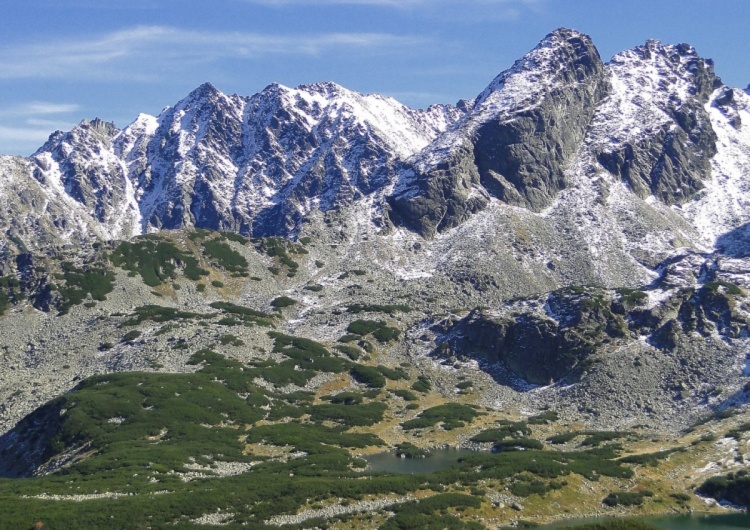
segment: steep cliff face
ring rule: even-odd
[[[443,346],[437,351],[442,355],[454,355],[466,358],[479,357],[491,364],[501,364],[527,382],[544,385],[549,384],[567,375],[604,345],[628,336],[627,325],[623,316],[613,312],[611,306],[612,300],[605,291],[596,290],[572,289],[553,293],[532,303],[520,303],[500,312],[484,311],[474,312],[458,322],[448,334]]]
[[[616,55],[608,66],[612,75],[613,93],[602,106],[592,126],[592,141],[598,160],[606,169],[626,182],[635,193],[642,197],[653,195],[668,205],[681,204],[691,199],[711,176],[710,160],[716,153],[716,138],[706,106],[713,91],[721,86],[721,82],[714,74],[712,62],[699,57],[693,48],[683,44],[675,46],[664,45],[650,40],[646,45]]]
[[[566,184],[564,170],[581,143],[597,106],[609,91],[608,75],[596,49],[588,36],[569,30],[557,30],[549,35],[533,50],[507,71],[499,75],[476,100],[470,112],[456,126],[411,161],[390,201],[395,213],[406,225],[427,237],[461,223],[470,214],[484,208],[490,195],[510,204],[538,211],[545,207]]]

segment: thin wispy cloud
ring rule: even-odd
[[[20,153],[33,151],[49,137],[50,133],[56,130],[70,130],[79,120],[78,114],[82,109],[80,104],[40,101],[28,101],[0,108],[0,141],[14,147],[13,151]]]
[[[425,18],[439,18],[455,21],[504,21],[517,20],[526,11],[539,11],[547,0],[243,0],[247,3],[269,7],[279,8],[301,6],[313,7],[338,6],[361,6],[391,9],[401,12],[405,12]]]
[[[76,112],[81,109],[81,105],[70,103],[61,103],[37,101],[31,101],[4,108],[0,108],[0,117],[38,116],[68,114]]]
[[[161,75],[165,67],[174,72],[185,66],[218,61],[224,59],[259,59],[277,55],[300,55],[317,56],[344,48],[351,53],[398,53],[404,49],[430,42],[423,37],[382,33],[331,33],[312,35],[274,35],[246,32],[221,32],[193,31],[165,26],[139,26],[91,38],[22,46],[0,49],[0,79],[35,78],[66,78],[127,79],[133,81],[153,79]]]
[[[0,140],[12,142],[15,145],[27,144],[25,151],[30,151],[45,142],[53,129],[42,127],[12,127],[0,126]]]

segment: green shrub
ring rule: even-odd
[[[479,530],[482,526],[472,522],[465,522],[454,516],[447,513],[449,509],[461,511],[467,508],[480,508],[481,500],[472,496],[453,493],[446,493],[437,495],[420,500],[397,505],[391,508],[395,515],[379,527],[383,530],[419,529],[430,530]]]
[[[404,380],[408,380],[409,376],[407,372],[400,368],[392,369],[382,365],[378,365],[376,369],[388,379],[393,381]]]
[[[357,303],[347,306],[347,312],[357,314],[363,312],[379,312],[391,315],[397,312],[402,312],[407,313],[412,311],[412,308],[403,304],[389,304],[385,305],[375,304],[362,304]]]
[[[252,309],[244,306],[240,306],[229,302],[214,302],[209,305],[214,309],[218,309],[227,313],[244,316],[263,318],[273,318],[270,314]]]
[[[121,342],[131,342],[141,336],[142,332],[138,330],[132,330],[127,333],[122,337]]]
[[[23,298],[20,281],[12,276],[2,276],[0,279],[0,316],[10,307],[11,303],[15,304]]]
[[[356,320],[349,324],[347,328],[348,332],[355,335],[364,336],[369,334],[385,326],[387,324],[383,321],[365,320]]]
[[[731,473],[727,475],[712,477],[705,481],[697,490],[698,494],[706,497],[710,497],[720,502],[727,501],[733,504],[750,509],[750,474],[747,470],[743,470],[736,473]]]
[[[297,301],[287,296],[281,296],[276,298],[271,302],[271,306],[277,309],[285,308],[297,304]]]
[[[738,286],[732,283],[724,281],[712,281],[714,282],[709,282],[704,285],[705,288],[712,291],[717,291],[720,287],[724,287],[727,294],[732,295],[741,296],[743,293],[742,289]]]
[[[401,332],[396,328],[385,326],[379,328],[372,333],[373,337],[379,342],[384,344],[393,341],[398,340]]]
[[[63,270],[62,277],[66,282],[62,285],[57,285],[57,290],[61,298],[58,310],[60,314],[66,314],[72,306],[81,304],[89,296],[96,301],[105,301],[107,296],[114,288],[115,273],[102,266],[92,265],[79,269],[69,262],[63,262],[62,266]]]
[[[587,431],[584,432],[588,437],[581,442],[581,445],[588,446],[597,446],[605,442],[616,440],[627,436],[631,433],[626,432],[604,431]]]
[[[543,495],[554,489],[548,483],[538,479],[531,480],[519,480],[510,485],[510,491],[515,495],[523,497],[527,497],[533,494]]]
[[[639,492],[612,492],[601,501],[606,505],[611,507],[620,506],[639,506],[643,504],[645,495]]]
[[[621,297],[621,301],[631,306],[637,305],[645,301],[648,297],[647,293],[640,290],[636,290],[627,288],[621,288],[616,290]]]
[[[308,252],[303,246],[281,238],[272,237],[256,240],[256,248],[260,251],[265,252],[268,256],[277,260],[279,264],[287,267],[288,275],[294,275],[300,266],[290,255],[297,255],[308,254]],[[273,275],[278,275],[280,271],[279,267],[274,267]]]
[[[571,441],[577,437],[581,435],[579,432],[574,431],[572,432],[564,433],[552,436],[546,439],[547,441],[553,444],[563,444]]]
[[[340,351],[348,356],[351,360],[356,361],[361,355],[361,350],[355,346],[351,346],[347,344],[337,344],[334,348]]]
[[[463,426],[465,422],[470,422],[476,417],[480,415],[476,410],[469,406],[456,403],[448,403],[438,406],[429,408],[423,411],[417,418],[401,423],[401,427],[405,430],[410,430],[431,427],[436,425],[441,422],[444,430],[450,430]]]
[[[178,320],[189,320],[206,316],[198,313],[182,311],[175,308],[153,305],[145,305],[136,308],[130,318],[123,322],[123,326],[132,326],[137,325],[145,321],[151,321],[159,323],[168,322],[172,322]]]
[[[372,334],[379,342],[384,343],[398,339],[400,335],[400,330],[392,327],[388,327],[385,321],[364,320],[360,319],[354,321],[348,326],[347,331],[351,334],[361,336]]]
[[[405,458],[423,458],[431,456],[429,452],[420,448],[409,442],[404,442],[395,446],[395,451],[397,456]]]
[[[240,254],[234,250],[226,243],[217,238],[204,241],[203,246],[203,254],[214,261],[217,264],[229,272],[236,273],[242,273],[247,272],[248,264],[247,260]]]
[[[221,310],[222,312],[227,313],[232,317],[232,325],[238,325],[242,323],[246,325],[251,325],[272,326],[274,317],[267,313],[259,311],[246,307],[227,302],[214,302],[210,304],[212,308]]]
[[[241,235],[233,232],[221,232],[220,234],[222,238],[232,241],[236,242],[242,245],[246,245],[248,243],[248,239]]]
[[[350,373],[353,378],[359,383],[363,384],[371,388],[382,388],[386,385],[386,380],[379,370],[374,368],[362,365],[356,365],[351,368]]]
[[[408,390],[401,389],[397,389],[392,391],[393,394],[409,402],[414,401],[418,401],[418,397],[413,393]]]
[[[679,503],[682,504],[687,503],[691,500],[691,496],[686,494],[680,493],[672,493],[671,492],[670,497],[674,499]]]
[[[542,425],[552,423],[558,420],[559,418],[558,414],[553,411],[547,411],[537,415],[530,417],[526,420],[527,423],[533,425]]]
[[[230,334],[225,334],[220,339],[220,343],[223,345],[243,346],[246,343],[234,335]]]
[[[508,438],[518,438],[531,435],[531,431],[525,422],[508,422],[507,424],[500,427],[485,430],[471,438],[471,441],[479,443],[499,443]]]
[[[418,376],[417,381],[411,385],[411,389],[417,391],[421,393],[428,393],[432,388],[431,382],[424,376]]]
[[[750,421],[742,424],[737,427],[732,429],[726,433],[725,437],[733,438],[738,441],[741,441],[742,435],[745,433],[750,432]]]
[[[324,400],[329,401],[334,404],[349,405],[354,405],[362,403],[364,396],[361,394],[353,392],[342,392],[337,394],[323,398]]]
[[[646,453],[627,456],[619,459],[620,462],[634,464],[651,466],[652,467],[656,467],[660,461],[666,458],[677,450],[675,449],[666,450],[652,453]]]
[[[175,278],[178,268],[182,270],[184,275],[192,280],[197,280],[209,273],[200,267],[197,259],[191,255],[179,249],[171,242],[146,236],[129,241],[121,242],[110,256],[111,261],[117,266],[129,271],[140,274],[145,284],[151,287],[155,287],[170,279]]]
[[[493,450],[498,452],[503,451],[508,451],[527,450],[531,449],[536,450],[542,450],[544,446],[540,441],[532,438],[516,438],[498,442],[494,444]]]
[[[364,404],[327,404],[314,406],[309,409],[310,419],[313,421],[330,421],[340,423],[347,426],[370,426],[382,421],[384,412],[387,408],[386,403],[375,402]]]

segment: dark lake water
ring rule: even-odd
[[[365,457],[370,471],[408,474],[429,473],[444,469],[457,462],[459,458],[477,453],[474,451],[463,449],[435,449],[430,452],[431,457],[411,459],[397,457],[394,452],[379,453]],[[665,530],[725,530],[750,529],[750,514],[708,515],[675,515],[644,518],[648,522]],[[567,520],[543,528],[567,528],[586,523],[596,522],[597,519]]]
[[[676,515],[648,517],[642,519],[664,530],[725,530],[750,529],[750,514],[708,515],[692,514],[690,515]],[[581,519],[579,520],[563,521],[555,524],[542,527],[548,529],[575,528],[576,525],[596,522],[601,519]]]
[[[657,517],[648,519],[651,523],[667,530],[686,529],[684,530],[697,529],[728,530],[730,529],[750,528],[750,515],[746,514],[734,514],[730,515],[693,515]]]

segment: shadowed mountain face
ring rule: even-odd
[[[476,100],[472,109],[450,134],[445,135],[413,160],[411,172],[400,184],[404,189],[391,198],[394,211],[406,225],[427,236],[459,224],[470,214],[485,207],[490,195],[506,203],[538,211],[549,205],[559,191],[566,187],[564,169],[579,148],[598,105],[611,89],[607,72],[594,45],[587,36],[568,30],[558,30],[550,35],[509,70],[500,74]]]

